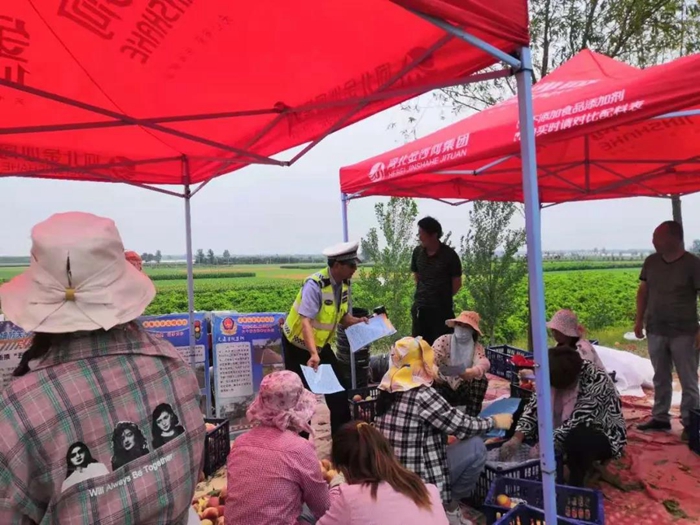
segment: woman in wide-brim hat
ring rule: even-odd
[[[0,481],[1,494],[23,494],[0,506],[0,523],[43,522],[69,523],[152,522],[164,519],[180,525],[187,518],[202,462],[205,430],[199,405],[199,389],[195,375],[176,349],[168,342],[145,331],[137,321],[156,295],[152,281],[127,261],[119,232],[112,220],[85,213],[74,212],[55,215],[33,228],[30,268],[0,288],[0,301],[7,319],[32,335],[32,345],[23,355],[10,384],[0,393],[3,416],[0,420],[0,462],[12,471],[12,476]],[[68,448],[79,438],[97,462],[107,466],[115,453],[111,437],[122,421],[129,425],[131,438],[150,429],[152,409],[163,402],[176,408],[185,432],[167,446],[168,461],[139,478],[139,487],[126,504],[119,490],[100,494],[100,506],[81,505],[89,488],[78,482],[63,492]],[[131,466],[135,471],[164,457],[144,449],[140,455],[129,456],[129,467],[117,463],[110,472],[95,473],[93,489],[122,482]],[[162,486],[170,487],[164,495]]]
[[[465,311],[454,319],[446,321],[447,326],[453,329],[453,333],[444,335],[437,339],[433,345],[438,372],[435,388],[452,406],[464,407],[465,412],[470,415],[476,416],[481,412],[483,401],[488,385],[487,373],[490,368],[490,363],[485,354],[484,347],[479,343],[479,339],[482,334],[480,327],[480,317],[477,312]]]
[[[551,320],[545,325],[550,329],[552,336],[557,343],[557,347],[571,347],[576,349],[584,360],[592,362],[599,368],[604,371],[606,370],[604,365],[590,341],[585,338],[585,329],[579,322],[577,315],[573,311],[566,309],[561,309],[555,313]]]

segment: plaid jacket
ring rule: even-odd
[[[205,428],[198,402],[198,384],[190,368],[170,344],[143,331],[133,324],[105,332],[75,335],[62,344],[56,344],[31,372],[14,380],[0,395],[0,524],[5,525],[45,524],[88,525],[185,524],[198,476],[202,466]]]
[[[453,435],[460,439],[465,439],[488,432],[493,429],[493,420],[470,417],[452,406],[431,387],[422,386],[405,392],[397,392],[393,394],[394,400],[388,412],[376,418],[375,425],[390,442],[398,459],[405,467],[419,475],[427,483],[431,483],[437,486],[444,502],[449,502],[451,498],[450,478],[447,463],[447,435]]]

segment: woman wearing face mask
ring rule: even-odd
[[[480,317],[478,313],[464,311],[457,318],[446,321],[447,326],[454,329],[454,333],[442,336],[435,341],[433,347],[438,368],[438,375],[434,388],[453,406],[464,406],[467,414],[475,417],[481,412],[483,400],[488,386],[488,381],[486,374],[490,368],[490,363],[485,354],[484,347],[477,341],[482,334],[479,327]]]

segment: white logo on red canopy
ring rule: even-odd
[[[385,175],[385,163],[379,162],[372,166],[371,171],[370,169],[369,177],[372,182],[377,182],[383,179]]]

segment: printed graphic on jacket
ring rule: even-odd
[[[67,471],[67,476],[61,487],[62,493],[72,486],[83,481],[100,476],[109,474],[107,467],[93,458],[89,449],[83,442],[76,442],[69,447],[66,455]]]
[[[185,432],[184,427],[179,423],[179,419],[170,405],[166,403],[162,403],[155,408],[152,417],[152,424],[153,448],[157,449]]]
[[[127,421],[122,421],[117,424],[112,436],[112,441],[114,454],[112,458],[112,470],[115,471],[128,463],[148,454],[149,450],[147,442],[142,432],[135,423]]]

